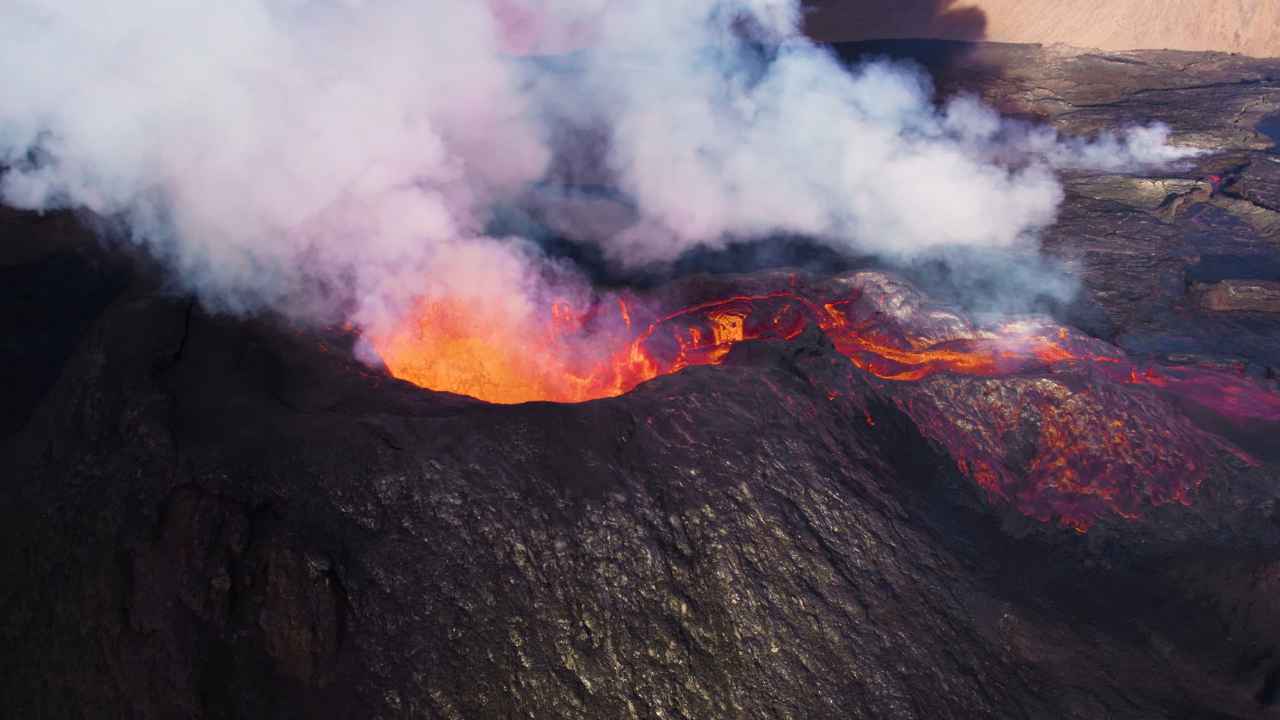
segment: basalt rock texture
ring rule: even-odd
[[[1084,369],[989,378],[939,374],[916,383],[887,382],[860,372],[814,327],[794,339],[741,343],[720,366],[689,368],[617,398],[576,405],[495,406],[415,388],[353,359],[349,335],[289,326],[271,318],[219,318],[165,287],[148,265],[99,248],[72,217],[5,215],[0,315],[6,324],[3,483],[0,504],[0,699],[6,716],[158,718],[649,718],[1244,718],[1280,715],[1280,465],[1272,453],[1276,423],[1219,417],[1196,404]],[[1079,300],[1051,310],[1069,326],[1147,363],[1231,372],[1265,390],[1280,367],[1280,324],[1268,299],[1280,260],[1272,214],[1280,205],[1274,157],[1253,125],[1280,107],[1279,65],[1213,55],[1142,53],[1108,56],[1000,46],[982,48],[946,84],[979,90],[1009,109],[1078,133],[1157,118],[1211,153],[1163,176],[1070,175],[1061,222],[1046,234],[1043,247],[1081,280]],[[997,445],[1004,473],[1033,479],[1047,428],[1082,434],[1118,413],[1151,448],[1168,438],[1204,472],[1182,497],[1143,496],[1140,472],[1120,479],[1137,492],[1124,512],[1101,512],[1085,533],[1029,512],[975,480],[972,453]],[[946,430],[1014,416],[1003,434]],[[945,281],[927,288],[947,303]]]

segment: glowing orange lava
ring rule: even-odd
[[[611,297],[585,308],[555,301],[523,315],[450,300],[422,301],[411,323],[370,339],[393,375],[425,387],[505,404],[532,401],[578,402],[620,395],[649,380],[693,366],[721,364],[736,344],[755,339],[793,340],[809,327],[819,328],[854,367],[883,380],[907,385],[893,395],[927,436],[947,447],[960,469],[993,497],[1009,501],[1028,516],[1085,531],[1103,513],[1136,519],[1143,507],[1182,503],[1198,488],[1215,443],[1165,404],[1152,403],[1149,392],[1128,389],[1138,385],[1203,407],[1239,422],[1280,422],[1280,395],[1237,373],[1207,368],[1139,365],[1114,347],[1046,321],[1014,321],[981,330],[955,314],[893,295],[899,287],[872,280],[866,287],[836,284],[815,290],[788,283],[788,289],[716,298],[661,315],[629,296]],[[1010,451],[1009,437],[1023,438],[1023,450]],[[831,387],[825,397],[834,403],[845,396]],[[864,409],[867,426],[876,428],[876,419]],[[1067,370],[1075,385],[1057,380]]]
[[[1253,384],[1225,373],[1193,369],[1140,367],[1112,348],[1076,336],[1064,327],[1021,327],[1017,323],[951,340],[912,336],[877,312],[855,306],[861,294],[856,290],[839,299],[814,299],[795,289],[725,297],[696,304],[643,322],[633,300],[621,296],[582,310],[564,302],[550,302],[541,315],[517,320],[504,313],[449,300],[421,301],[410,324],[370,340],[392,374],[426,388],[467,395],[495,403],[516,403],[539,400],[570,403],[620,395],[647,381],[691,366],[720,364],[735,344],[751,339],[793,339],[811,324],[819,327],[856,367],[887,381],[919,381],[940,373],[993,377],[1041,367],[1085,362],[1116,382],[1173,387],[1229,414],[1280,418],[1280,403],[1272,394],[1259,394]]]
[[[643,382],[694,365],[719,364],[735,343],[765,337],[793,337],[805,327],[805,318],[790,314],[790,303],[784,301],[761,326],[758,304],[776,300],[799,300],[784,293],[733,297],[690,307],[654,320],[637,333],[633,327],[633,310],[625,298],[578,313],[563,303],[552,303],[541,321],[519,327],[502,314],[479,311],[448,300],[423,301],[416,310],[413,323],[386,335],[372,337],[375,348],[394,376],[427,388],[467,395],[499,404],[533,401],[578,402],[624,394]]]

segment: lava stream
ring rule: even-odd
[[[584,308],[553,301],[529,319],[450,300],[423,301],[408,325],[370,339],[393,375],[419,385],[499,403],[535,401],[578,402],[620,395],[648,380],[693,366],[721,364],[736,343],[760,339],[794,339],[808,327],[818,327],[853,366],[879,379],[906,386],[893,395],[927,436],[948,448],[960,469],[993,496],[1011,502],[1024,514],[1083,530],[1105,512],[1135,519],[1143,507],[1186,502],[1200,483],[1217,442],[1154,395],[1192,402],[1238,424],[1280,423],[1280,395],[1240,373],[1204,368],[1139,365],[1110,345],[1045,321],[1012,321],[982,330],[957,314],[928,305],[915,291],[877,275],[818,288],[797,288],[722,297],[659,315],[631,297],[615,297]],[[831,389],[826,396],[835,401],[842,393]]]
[[[499,404],[541,400],[572,403],[624,394],[643,382],[693,366],[720,364],[736,342],[769,338],[793,339],[812,323],[821,329],[855,366],[879,378],[892,381],[918,381],[940,373],[993,377],[1062,364],[1087,363],[1117,382],[1178,389],[1227,414],[1280,420],[1280,399],[1231,374],[1195,368],[1148,368],[1127,360],[1119,351],[1060,327],[1028,327],[1015,323],[961,337],[941,339],[913,336],[875,307],[865,307],[860,290],[849,291],[845,297],[817,299],[797,290],[735,295],[698,303],[639,324],[633,319],[643,314],[632,299],[619,297],[581,311],[563,302],[550,303],[543,319],[530,326],[450,300],[422,301],[410,323],[389,334],[372,337],[373,344],[393,375],[427,388],[467,395]]]

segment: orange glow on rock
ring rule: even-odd
[[[737,342],[768,337],[791,338],[803,330],[808,320],[792,308],[799,299],[785,293],[735,297],[699,304],[658,318],[636,333],[632,308],[625,298],[597,307],[594,312],[575,311],[568,303],[551,302],[545,318],[527,327],[513,327],[510,318],[448,300],[421,301],[412,315],[412,321],[390,333],[370,337],[376,350],[394,376],[430,389],[467,395],[498,404],[534,401],[577,402],[620,395],[653,378],[696,365],[719,364]],[[584,328],[590,318],[604,328],[591,333]],[[598,310],[614,307],[603,319]]]
[[[850,310],[858,296],[816,300],[795,289],[764,293],[732,296],[698,303],[643,323],[631,298],[619,297],[585,310],[560,301],[549,303],[544,316],[518,322],[500,312],[446,299],[419,302],[409,322],[389,333],[369,338],[393,375],[433,390],[463,394],[499,404],[533,401],[578,402],[620,395],[653,378],[693,366],[720,364],[736,344],[753,339],[795,339],[808,325],[816,325],[856,367],[882,380],[916,382],[940,374],[993,377],[1068,364],[1087,364],[1115,382],[1187,390],[1207,404],[1228,412],[1280,417],[1280,402],[1271,394],[1260,394],[1246,380],[1207,370],[1143,367],[1087,338],[1084,342],[1065,327],[1030,329],[1013,324],[957,338],[939,339],[905,336],[881,315]]]
[[[994,498],[1009,502],[1029,516],[1084,532],[1103,513],[1136,519],[1143,507],[1189,502],[1217,445],[1151,393],[1175,396],[1240,422],[1280,422],[1280,395],[1239,373],[1192,366],[1153,366],[1136,363],[1112,346],[1046,321],[1025,320],[981,330],[933,308],[902,311],[899,302],[869,300],[858,287],[837,286],[837,297],[793,284],[786,290],[721,297],[660,315],[630,297],[614,297],[585,308],[557,301],[522,318],[452,300],[422,301],[409,322],[390,333],[369,338],[393,375],[426,388],[468,395],[498,404],[534,401],[579,402],[622,395],[646,381],[693,366],[721,364],[738,343],[759,339],[793,340],[809,327],[817,327],[853,366],[883,381],[908,384],[893,395],[927,436],[948,447],[960,470]],[[827,401],[844,401],[840,391],[823,389]],[[1022,449],[1010,454],[1010,438],[1020,438]],[[974,380],[998,379],[975,391]],[[877,428],[876,420],[864,410],[867,427]]]

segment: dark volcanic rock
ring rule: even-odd
[[[431,717],[1123,718],[1267,716],[1280,700],[1280,531],[1277,466],[1265,454],[1275,427],[1230,428],[1223,451],[1187,503],[1145,504],[1135,518],[1104,514],[1085,534],[1033,519],[986,493],[961,471],[964,449],[938,441],[922,403],[951,423],[962,409],[987,420],[1045,396],[1117,392],[1098,377],[932,378],[918,385],[878,382],[852,368],[821,333],[737,346],[724,363],[658,379],[623,397],[577,405],[494,406],[415,388],[352,360],[349,337],[289,327],[270,319],[213,318],[185,298],[160,291],[145,270],[112,269],[68,219],[7,215],[4,232],[38,246],[1,268],[7,378],[0,546],[0,694],[7,717]],[[1214,153],[1167,177],[1070,176],[1067,205],[1044,245],[1078,274],[1084,293],[1062,317],[1139,355],[1264,374],[1280,364],[1276,318],[1255,303],[1226,312],[1201,302],[1202,287],[1270,287],[1279,258],[1268,212],[1280,207],[1270,156],[1249,123],[1277,106],[1271,63],[1222,56],[1158,53],[1108,56],[996,46],[974,61],[1005,69],[983,80],[1004,105],[1078,131],[1158,118]],[[1179,438],[1221,421],[1147,391],[1120,398],[1134,424],[1156,409]],[[997,441],[1015,471],[1037,456],[1028,433],[1001,438],[974,433],[973,444]]]
[[[1080,134],[1155,120],[1171,125],[1175,141],[1201,147],[1208,153],[1172,173],[1142,176],[1074,173],[1065,177],[1068,197],[1058,222],[1041,241],[1046,252],[1065,261],[1081,282],[1083,292],[1065,318],[1140,355],[1195,354],[1233,358],[1272,373],[1280,357],[1280,333],[1272,320],[1253,306],[1226,314],[1201,303],[1196,283],[1280,280],[1280,158],[1271,149],[1272,141],[1254,128],[1280,107],[1280,60],[1260,61],[1222,54],[1169,52],[1095,53],[1062,48],[993,45],[980,47],[973,61],[998,69],[973,88],[1008,111],[1047,120],[1066,133]],[[951,84],[969,88],[974,80]]]
[[[71,716],[92,705],[106,715],[227,717],[488,716],[849,717],[1154,716],[1182,706],[1251,712],[1270,666],[1233,667],[1265,651],[1268,613],[1239,617],[1197,607],[1202,563],[1225,575],[1261,573],[1277,540],[1272,494],[1246,508],[1174,507],[1139,524],[1111,521],[1082,536],[994,508],[878,389],[867,384],[818,336],[792,343],[743,345],[722,368],[699,368],[655,381],[624,398],[581,405],[481,406],[432,395],[355,366],[334,346],[281,329],[210,318],[183,302],[148,296],[122,298],[106,313],[18,442],[20,470],[6,501],[5,567],[24,580],[5,589],[6,696],[21,716]],[[1237,640],[1203,640],[1220,622],[1235,623]]]

